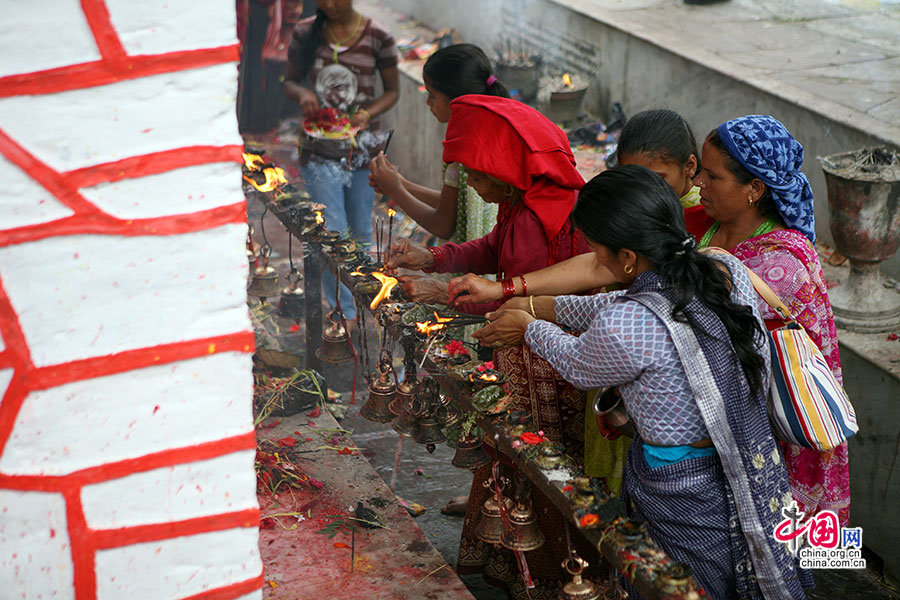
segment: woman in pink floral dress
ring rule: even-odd
[[[770,116],[746,116],[728,121],[712,132],[702,148],[702,171],[694,181],[701,189],[701,200],[706,212],[715,222],[702,236],[700,245],[726,248],[765,281],[788,307],[793,317],[804,326],[838,380],[842,380],[837,334],[820,260],[812,244],[815,240],[812,190],[801,169],[803,149],[782,124]],[[850,504],[848,450],[846,442],[831,452],[820,452],[786,443],[782,445],[793,496],[802,510],[809,515],[828,509],[837,514],[842,525],[847,525]],[[784,325],[779,317],[760,298],[760,309],[766,325],[770,330]]]

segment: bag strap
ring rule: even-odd
[[[759,295],[787,324],[797,323],[791,315],[787,306],[781,301],[768,284],[750,269],[741,263],[744,267],[749,278],[754,288]],[[733,256],[732,254],[722,248],[709,246],[699,251],[704,254],[718,254],[722,255]]]

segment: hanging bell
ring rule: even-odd
[[[673,563],[666,564],[659,575],[658,580],[662,587],[662,591],[674,594],[687,591],[692,575],[692,571],[690,566],[682,563]]]
[[[441,403],[434,411],[434,416],[441,425],[443,427],[449,427],[454,425],[462,419],[463,415],[461,411],[446,398],[446,401]]]
[[[303,318],[305,310],[305,299],[304,292],[300,284],[302,278],[302,274],[294,268],[288,276],[290,284],[289,287],[283,289],[281,295],[279,305],[279,310],[282,316],[290,319],[297,320]]]
[[[560,590],[558,594],[559,600],[599,600],[601,597],[601,591],[592,581],[582,579],[581,574],[586,566],[588,566],[588,562],[577,556],[573,558],[568,558],[562,562],[562,567],[573,576],[572,580],[564,585]]]
[[[418,420],[412,412],[411,406],[414,399],[414,386],[406,381],[398,383],[396,399],[388,406],[392,413],[396,410],[400,411],[398,415],[392,420],[392,429],[396,432],[406,437],[416,437],[419,430]]]
[[[378,365],[379,376],[373,379],[369,385],[369,397],[360,411],[360,415],[368,420],[380,423],[386,423],[392,421],[395,415],[390,412],[389,405],[398,392],[396,382],[392,379],[394,372],[389,361],[383,359]]]
[[[414,390],[413,386],[405,380],[397,384],[397,392],[394,398],[389,405],[389,409],[392,414],[396,416],[399,416],[405,413],[413,398]]]
[[[316,350],[316,356],[321,360],[333,364],[343,363],[353,359],[352,350],[350,344],[350,338],[348,333],[340,321],[334,318],[335,310],[331,310],[326,317],[329,322],[328,326],[322,332],[323,343],[321,347]]]
[[[482,436],[472,435],[461,437],[457,443],[456,452],[451,462],[454,467],[474,470],[491,462],[490,458],[483,448]]]
[[[529,551],[534,550],[542,546],[544,542],[544,536],[536,525],[535,517],[532,508],[521,503],[517,503],[508,513],[508,518],[504,525],[500,540],[503,546],[514,551]]]
[[[440,425],[434,416],[429,415],[418,420],[418,431],[415,437],[415,441],[420,444],[433,445],[439,443],[445,442],[446,438],[441,429]]]
[[[508,512],[512,507],[512,501],[505,496],[499,496],[495,491],[484,503],[481,509],[481,518],[475,529],[475,534],[478,539],[490,544],[499,545],[504,528],[501,513],[500,502],[503,502],[504,510]]]
[[[265,245],[261,253],[262,259],[262,264],[258,266],[253,270],[248,288],[248,295],[259,297],[264,299],[268,297],[274,297],[280,293],[280,289],[278,283],[278,275],[276,270],[268,265],[269,257],[271,253],[271,246]]]

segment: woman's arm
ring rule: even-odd
[[[590,291],[616,282],[615,278],[606,268],[598,264],[592,252],[575,256],[545,268],[525,274],[528,294],[549,296]],[[450,297],[452,298],[466,291],[472,302],[492,302],[503,298],[501,283],[468,274],[450,281]],[[516,277],[517,290],[521,288],[520,280]]]
[[[372,179],[382,193],[388,196],[410,217],[429,232],[443,239],[447,239],[452,236],[455,226],[458,197],[458,190],[450,186],[444,185],[439,195],[437,206],[432,206],[422,201],[409,191],[404,180],[395,166],[391,164],[383,154],[379,154],[371,161],[369,166]],[[434,192],[422,186],[415,186],[423,190]]]
[[[299,104],[304,115],[309,115],[314,114],[319,107],[318,99],[314,91],[300,84],[301,77],[299,69],[292,60],[288,60],[285,71],[285,79],[283,88],[285,96],[296,103]]]

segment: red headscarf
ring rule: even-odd
[[[535,213],[542,224],[549,241],[554,240],[566,223],[584,181],[575,167],[575,161],[566,135],[561,129],[539,112],[516,100],[482,95],[466,95],[454,99],[450,104],[451,113],[444,143],[443,161],[458,162],[470,169],[482,172],[522,190],[524,204]]]

